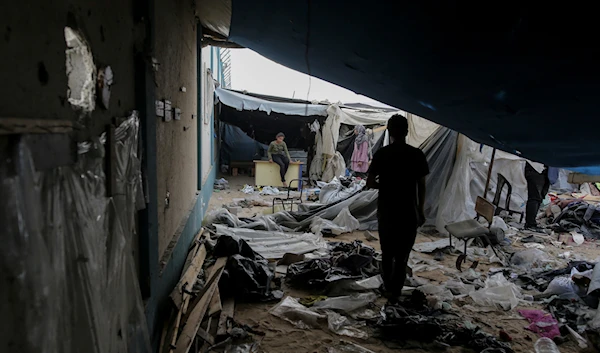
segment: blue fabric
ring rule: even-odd
[[[221,143],[221,151],[220,156],[223,164],[229,164],[233,161],[240,162],[249,162],[260,159],[266,155],[267,145],[259,143],[259,142],[251,138],[238,127],[221,122],[220,125],[222,142]]]
[[[551,185],[555,184],[558,180],[559,176],[559,172],[560,168],[550,167],[548,169],[548,177]]]
[[[563,6],[547,6],[543,3],[511,0],[499,2],[440,2],[436,1],[400,2],[375,0],[368,3],[336,1],[233,0],[230,39],[290,68],[324,79],[388,104],[434,121],[466,135],[475,141],[549,165],[566,168],[599,165],[597,117],[600,110],[600,67],[596,61],[596,32],[596,12],[570,4]]]

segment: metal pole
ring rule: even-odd
[[[493,148],[493,150],[490,163],[488,170],[486,183],[484,193],[484,199],[487,199],[487,195],[491,177],[491,174],[494,162],[496,152],[496,148]]]

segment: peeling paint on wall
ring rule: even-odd
[[[76,31],[69,27],[65,27],[64,31],[65,39],[68,48],[66,50],[66,72],[68,80],[68,89],[67,94],[69,103],[76,109],[84,113],[91,113],[95,108],[95,101],[96,71],[90,47],[83,37]]]

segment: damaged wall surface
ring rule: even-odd
[[[116,116],[127,116],[131,110],[135,108],[134,81],[134,60],[133,51],[143,32],[140,24],[135,22],[131,10],[133,6],[133,0],[128,0],[121,2],[114,1],[98,3],[78,1],[68,1],[40,2],[33,6],[16,3],[6,7],[0,20],[0,28],[3,33],[0,78],[5,84],[0,87],[0,115],[5,117],[78,120],[79,114],[69,105],[67,92],[68,86],[66,56],[65,26],[68,26],[84,36],[94,57],[94,64],[98,67],[110,65],[115,77],[114,83],[111,87],[111,99],[109,109],[95,109],[89,118],[83,119],[87,129],[80,131],[80,139],[99,134],[110,119]]]
[[[157,134],[157,160],[159,236],[159,256],[162,257],[169,244],[174,238],[180,224],[193,205],[197,188],[197,172],[198,164],[197,147],[198,139],[196,126],[197,120],[193,118],[197,113],[197,91],[196,79],[197,75],[196,32],[196,20],[189,8],[188,1],[156,1],[156,13],[164,15],[157,16],[156,41],[161,44],[156,47],[156,58],[160,65],[156,77],[156,99],[170,101],[173,107],[181,109],[181,120],[164,121],[158,117]],[[181,87],[186,87],[183,93]]]
[[[23,161],[33,161],[37,174],[41,166],[50,176],[63,175],[73,179],[45,178],[53,192],[62,193],[46,203],[56,202],[51,211],[41,209],[42,216],[62,216],[64,229],[79,230],[87,218],[82,213],[96,199],[114,203],[124,228],[122,238],[115,237],[116,226],[93,231],[95,244],[74,244],[79,252],[82,270],[75,268],[81,291],[72,293],[51,307],[52,297],[37,302],[42,307],[26,306],[24,315],[31,314],[19,331],[26,332],[39,313],[55,316],[58,323],[76,325],[71,337],[57,331],[71,330],[48,321],[38,324],[54,327],[28,346],[20,343],[33,337],[25,336],[18,342],[22,352],[53,351],[79,351],[118,352],[149,351],[145,344],[127,347],[123,337],[145,343],[150,339],[155,346],[160,336],[161,307],[179,277],[190,241],[198,231],[205,207],[212,192],[214,167],[212,96],[206,110],[200,107],[198,68],[197,23],[193,4],[185,1],[137,1],[90,3],[77,0],[62,1],[50,3],[14,4],[6,8],[0,21],[2,48],[0,78],[5,83],[0,90],[0,121],[4,127],[4,118],[54,120],[74,123],[73,133],[26,135],[30,154]],[[109,149],[98,149],[93,156],[94,165],[75,165],[85,158],[76,154],[76,141],[88,145],[111,145],[109,136],[100,137],[114,120],[128,117],[134,109],[141,112],[138,124],[144,177],[142,186],[135,184],[144,192],[146,211],[138,213],[138,205],[132,206],[127,202],[141,199],[120,194],[107,201],[102,187],[90,191],[84,181],[75,178],[94,166],[93,183],[102,183],[108,168],[101,160],[112,153]],[[46,268],[47,276],[64,272],[57,260],[35,255],[27,247],[6,248],[14,258],[21,259],[31,268]],[[167,100],[182,113],[168,123],[154,113],[154,100]],[[0,155],[14,153],[15,139],[0,134]],[[0,163],[3,179],[18,183],[23,182],[11,170]],[[159,260],[172,240],[179,235],[170,255],[162,265]],[[105,241],[121,252],[105,253],[96,249]],[[97,323],[114,322],[115,315],[119,315],[119,332]],[[42,284],[43,277],[38,276],[25,283],[30,289]],[[115,168],[121,171],[132,167],[119,156]],[[136,330],[125,334],[127,319],[135,319]],[[59,246],[47,239],[60,240],[38,232],[48,247]],[[8,217],[18,210],[3,203],[2,212]],[[119,298],[128,298],[127,310],[119,311]],[[217,52],[215,78],[222,78]],[[201,159],[208,167],[200,178],[199,173]],[[208,54],[204,61],[206,69],[214,66]],[[80,312],[75,322],[70,322],[73,310]],[[200,110],[209,112],[204,122],[200,117]],[[69,197],[78,197],[81,204],[74,204]],[[9,233],[21,242],[17,231]],[[62,309],[57,305],[78,303]],[[52,266],[44,266],[46,260],[54,262]],[[129,146],[137,146],[137,136]],[[76,261],[67,256],[64,261]],[[25,206],[37,207],[35,202]]]

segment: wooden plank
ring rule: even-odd
[[[173,322],[173,313],[171,312],[168,319],[164,321],[159,348],[159,352],[162,353],[168,351],[167,338],[167,337],[171,337],[172,331],[171,323]]]
[[[197,336],[204,340],[206,342],[210,345],[214,345],[215,344],[215,340],[213,336],[205,330],[203,328],[199,328],[197,334]],[[208,330],[210,327],[210,321],[209,324],[207,328]]]
[[[183,269],[184,269],[183,274],[188,269],[192,262],[192,261],[198,253],[201,244],[199,242],[202,237],[204,232],[204,228],[201,228],[197,234],[192,242],[185,261]]]
[[[234,315],[235,307],[235,302],[234,298],[228,298],[223,301],[221,314],[218,325],[217,336],[218,337],[227,335],[230,328],[228,327],[229,319],[233,319]]]
[[[21,118],[12,118],[4,117],[0,119],[0,135],[17,134],[29,134],[62,133],[69,133],[73,131],[73,122],[68,120],[35,119]]]
[[[205,287],[206,290],[196,305],[190,306],[191,310],[190,314],[186,316],[185,325],[177,340],[174,352],[177,353],[188,353],[208,308],[213,295],[218,285],[218,281],[223,271],[225,265],[227,261],[227,257],[220,257],[216,262],[211,269],[209,276],[210,279]]]
[[[219,289],[217,288],[210,303],[208,315],[212,317],[214,315],[218,314],[222,309],[221,299],[220,296]]]
[[[173,290],[170,296],[173,302],[178,309],[181,309],[184,302],[183,293],[191,291],[198,275],[203,266],[206,255],[206,247],[202,243],[196,255],[192,260],[190,266],[186,270]]]

